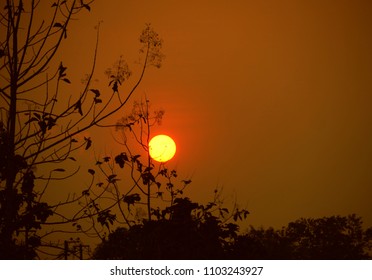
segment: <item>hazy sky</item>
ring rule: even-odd
[[[223,187],[226,198],[236,196],[239,204],[248,208],[251,213],[249,220],[250,224],[279,227],[300,217],[322,217],[328,215],[344,215],[354,213],[362,216],[368,225],[372,225],[372,32],[372,1],[231,1],[173,1],[169,0],[145,1],[98,1],[92,7],[92,12],[81,17],[70,26],[69,37],[71,43],[65,51],[67,64],[75,69],[78,78],[88,71],[94,47],[95,35],[94,25],[102,19],[97,69],[99,81],[96,85],[104,89],[107,85],[103,72],[122,54],[132,66],[135,77],[139,34],[146,23],[151,23],[164,40],[165,59],[162,68],[149,71],[135,97],[139,99],[146,94],[155,108],[163,108],[166,112],[163,123],[154,133],[165,133],[173,137],[177,143],[178,153],[168,166],[177,168],[179,174],[184,177],[191,176],[193,181],[186,194],[196,201],[206,201],[212,198],[214,187]],[[107,136],[107,149],[113,145]]]

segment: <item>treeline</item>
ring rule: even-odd
[[[362,225],[362,218],[355,215],[326,217],[316,219],[310,218],[301,218],[278,230],[271,228],[265,229],[252,227],[241,234],[236,221],[247,215],[247,211],[235,212],[234,216],[229,216],[228,210],[219,208],[217,214],[213,204],[202,205],[192,202],[187,198],[178,198],[173,205],[163,210],[153,211],[154,220],[144,221],[129,228],[118,228],[95,249],[93,259],[274,259],[295,260],[318,259],[322,260],[333,259],[371,259],[372,237],[372,228],[364,229]]]

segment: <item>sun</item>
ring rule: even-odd
[[[149,151],[150,157],[156,161],[163,163],[172,159],[176,152],[176,145],[173,139],[170,137],[166,135],[157,135],[152,138],[149,142]]]

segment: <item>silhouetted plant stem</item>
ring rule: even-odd
[[[149,110],[149,102],[146,97],[146,110],[147,128],[147,143],[146,141],[147,147],[147,151],[148,165],[149,171],[147,172],[151,172],[151,160],[149,147],[150,135],[150,129]],[[148,187],[147,206],[148,216],[148,220],[151,221],[151,184],[152,184],[151,180],[148,180]]]

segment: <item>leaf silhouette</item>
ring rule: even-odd
[[[91,10],[90,6],[86,4],[83,4],[84,9],[85,7],[90,13]]]
[[[103,158],[104,162],[109,162],[111,158],[108,156],[107,156]]]
[[[126,154],[124,153],[122,153],[120,154],[115,157],[115,162],[121,167],[119,168],[123,168],[125,163],[125,161],[129,161],[129,160]]]
[[[95,97],[99,97],[100,95],[100,91],[97,89],[93,89],[89,90],[92,91],[95,95]]]
[[[67,67],[64,67],[61,61],[58,71],[59,69],[59,78],[65,77],[66,76],[65,72],[67,69]]]
[[[134,205],[136,201],[137,202],[141,200],[141,199],[140,195],[137,193],[136,193],[129,195],[125,196],[123,200],[129,205],[127,206],[131,205]]]
[[[83,190],[82,193],[83,196],[89,196],[90,194],[89,190]]]
[[[85,142],[86,140],[86,145],[85,150],[87,150],[91,147],[92,143],[92,141],[89,136],[89,138],[84,137]]]
[[[138,161],[136,160],[141,156],[139,155],[135,155],[131,157],[132,162]]]
[[[53,171],[60,172],[65,172],[65,169],[61,168],[56,168],[58,169],[54,169]]]
[[[81,116],[83,115],[82,108],[81,99],[79,99],[76,104],[75,106],[75,110],[76,108]]]
[[[102,103],[102,100],[98,98],[94,98],[95,105],[96,104]]]
[[[52,26],[55,27],[61,28],[64,26],[60,23],[56,23]]]
[[[119,180],[115,178],[118,176],[115,174],[113,174],[109,176],[108,177],[107,179],[109,183],[114,183]]]

